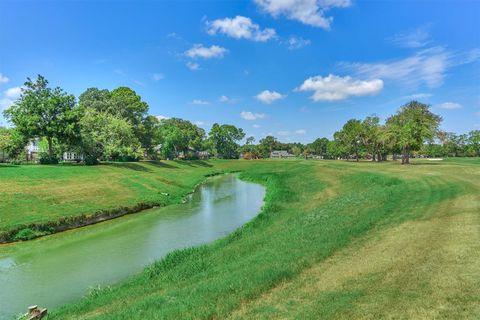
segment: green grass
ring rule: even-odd
[[[220,161],[207,162],[213,167],[190,167],[185,163],[181,169],[163,168],[154,174],[178,182],[183,175],[199,171],[198,180],[210,171],[241,170],[243,178],[267,186],[266,203],[259,216],[232,234],[209,245],[172,252],[163,259],[147,267],[144,272],[113,287],[99,290],[75,303],[52,311],[48,319],[269,319],[273,318],[310,319],[406,318],[471,319],[480,314],[480,195],[480,166],[473,160],[450,160],[440,163],[417,161],[412,166],[401,166],[395,163],[354,163],[323,161]],[[144,185],[143,175],[135,177],[134,182]],[[114,171],[121,168],[107,168]]]
[[[116,163],[98,166],[36,166],[32,165],[20,166],[10,166],[0,165],[0,232],[7,231],[26,225],[50,222],[62,217],[72,217],[82,215],[89,215],[101,210],[112,210],[124,207],[132,207],[140,203],[145,203],[159,205],[166,205],[180,202],[187,193],[191,192],[195,185],[202,181],[206,176],[224,170],[217,168],[221,161],[209,163],[201,161],[180,162],[170,161],[164,162]],[[224,169],[229,170],[227,163]],[[169,193],[168,197],[161,193]]]

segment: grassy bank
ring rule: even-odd
[[[478,255],[480,240],[480,171],[477,163],[468,161],[436,163],[422,162],[406,167],[391,163],[384,164],[300,161],[229,162],[228,169],[244,170],[242,178],[267,185],[266,205],[258,217],[233,234],[210,245],[173,252],[164,259],[146,268],[143,273],[113,287],[95,291],[77,303],[55,310],[48,319],[118,319],[233,318],[237,319],[266,318],[472,318],[478,315],[480,302],[480,266]],[[215,163],[214,168],[224,169],[225,163]]]
[[[9,240],[24,240],[57,231],[100,221],[155,206],[162,206],[181,202],[184,196],[193,190],[195,185],[204,180],[206,176],[228,170],[231,164],[220,161],[213,162],[193,161],[169,161],[163,162],[116,163],[95,166],[16,166],[0,165],[0,237]]]

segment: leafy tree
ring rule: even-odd
[[[139,139],[142,147],[151,158],[156,158],[156,147],[162,142],[160,137],[158,128],[160,124],[159,120],[154,116],[148,115],[143,119],[138,131],[139,135]]]
[[[227,159],[231,159],[238,158],[239,152],[239,146],[237,142],[244,138],[245,136],[243,129],[235,127],[236,126],[226,124],[222,125],[215,123],[212,127],[209,133],[209,138],[212,142],[217,157]]]
[[[443,142],[444,154],[450,156],[459,157],[457,156],[462,156],[465,154],[467,141],[467,135],[458,135],[452,132],[449,132],[443,135]]]
[[[53,89],[48,87],[48,82],[43,76],[39,75],[35,81],[28,78],[24,85],[20,98],[8,109],[4,113],[5,117],[13,123],[18,131],[19,135],[29,139],[37,137],[46,139],[48,146],[48,156],[53,161],[56,156],[54,153],[53,144],[55,139],[60,142],[67,142],[77,135],[78,131],[78,113],[75,107],[75,97],[66,93],[59,87]]]
[[[189,121],[177,118],[163,119],[159,125],[158,130],[162,147],[162,152],[164,156],[168,158],[173,157],[177,157],[182,153],[186,157],[190,149],[199,150],[203,148],[203,140],[205,137],[205,131]]]
[[[309,150],[313,153],[317,155],[325,157],[327,154],[327,149],[329,141],[327,138],[317,138],[316,140],[309,144],[308,145]]]
[[[401,107],[401,109],[396,114],[387,119],[386,124],[386,128],[389,138],[397,147],[401,149],[402,155],[402,164],[409,164],[410,153],[420,149],[425,141],[430,141],[439,133],[439,126],[442,119],[441,117],[432,113],[429,109],[428,105],[416,101],[412,101]]]
[[[480,130],[472,130],[474,131],[470,131],[468,135],[468,147],[467,147],[470,153],[475,156],[480,156]]]
[[[99,159],[106,160],[118,160],[125,161],[138,159],[142,155],[140,142],[134,134],[132,129],[132,125],[124,119],[116,117],[108,113],[95,111],[90,109],[82,118],[80,122],[82,141],[82,150],[87,164],[93,164],[97,163]]]
[[[266,136],[266,137],[262,139],[259,141],[261,145],[265,147],[268,151],[270,153],[275,149],[277,148],[278,144],[278,142],[276,138],[272,136]]]
[[[360,120],[350,119],[343,127],[341,131],[335,132],[334,137],[335,139],[349,155],[354,154],[356,161],[359,161],[359,153],[361,144],[362,130],[362,124]]]

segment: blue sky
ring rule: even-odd
[[[130,86],[149,104],[151,115],[186,118],[208,130],[214,122],[235,124],[258,139],[271,133],[283,141],[309,142],[318,137],[329,137],[349,119],[375,114],[385,119],[413,97],[432,106],[433,110],[445,118],[442,126],[445,130],[463,133],[480,127],[480,1],[381,1],[313,0],[197,1],[74,1],[0,1],[0,109],[5,109],[14,100],[26,78],[42,74],[55,86],[60,86],[77,97],[88,87],[113,89],[119,86]]]

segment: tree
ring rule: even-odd
[[[79,104],[80,108],[84,113],[86,109],[91,109],[101,113],[107,113],[111,115],[125,120],[130,123],[137,138],[142,142],[142,146],[148,150],[153,146],[145,143],[151,141],[145,135],[145,131],[149,129],[144,127],[154,125],[153,116],[147,116],[148,106],[135,91],[127,87],[120,87],[111,91],[105,89],[101,90],[97,88],[89,88],[79,96]]]
[[[27,139],[37,138],[46,138],[48,145],[48,156],[52,162],[56,156],[53,151],[54,138],[60,143],[68,141],[78,134],[78,113],[75,107],[75,97],[66,93],[59,87],[52,89],[48,87],[48,82],[43,76],[39,75],[35,81],[28,78],[24,85],[20,98],[8,109],[4,113],[5,117],[14,124],[19,134]]]
[[[239,146],[237,142],[244,138],[245,136],[243,129],[235,127],[236,126],[226,124],[222,125],[215,123],[212,127],[209,133],[209,138],[212,142],[213,147],[217,157],[227,159],[231,159],[238,158],[239,152]]]
[[[307,145],[308,149],[313,153],[320,156],[325,157],[327,154],[327,149],[329,141],[327,138],[317,138],[316,140],[311,143]]]
[[[163,156],[168,158],[173,157],[178,157],[182,153],[186,158],[190,149],[195,150],[200,150],[203,146],[203,141],[205,137],[205,131],[189,121],[177,118],[163,119],[159,125],[158,130],[162,147]]]
[[[384,158],[384,150],[385,142],[383,132],[383,128],[380,124],[380,120],[378,116],[369,116],[361,122],[361,127],[362,125],[360,137],[361,143],[366,149],[368,153],[372,156],[372,161],[382,161]]]
[[[356,161],[359,161],[359,152],[361,142],[362,130],[362,125],[360,120],[350,119],[343,127],[341,131],[335,132],[334,137],[343,148],[349,155],[354,154]]]
[[[82,117],[80,123],[82,142],[82,151],[85,157],[86,164],[93,164],[97,163],[99,159],[106,160],[118,160],[125,161],[138,159],[142,155],[140,142],[134,134],[132,129],[132,125],[124,119],[116,117],[106,112],[99,112],[89,109],[86,114]]]
[[[411,101],[400,108],[400,110],[394,115],[387,119],[386,124],[386,129],[390,140],[393,141],[393,144],[400,148],[402,153],[402,164],[409,164],[410,153],[420,149],[425,141],[430,141],[439,133],[439,126],[442,120],[440,116],[433,114],[429,109],[428,105],[415,101]]]
[[[262,146],[266,147],[266,148],[270,154],[278,145],[278,142],[276,138],[272,136],[266,136],[266,137],[262,139],[259,141]]]
[[[474,131],[470,131],[468,135],[468,147],[467,147],[470,153],[475,156],[480,156],[480,130],[472,130]]]
[[[162,142],[160,137],[158,128],[161,122],[154,116],[148,115],[143,119],[138,131],[139,135],[139,139],[142,147],[151,158],[156,158],[156,147]]]

